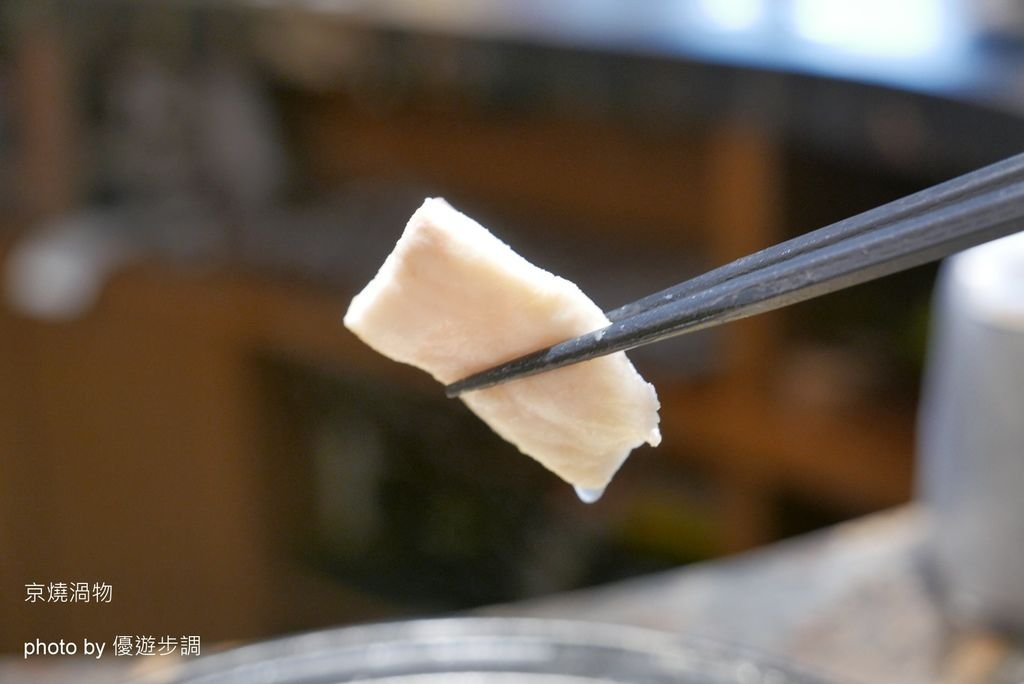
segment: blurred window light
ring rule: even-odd
[[[847,0],[791,0],[793,28],[796,34],[809,41],[864,55],[895,58],[923,57],[942,50],[949,33],[949,3],[942,0]]]
[[[730,31],[744,31],[752,29],[762,22],[766,14],[764,0],[698,0],[697,8],[704,21],[708,26],[719,30]]]

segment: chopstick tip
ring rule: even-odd
[[[457,398],[464,392],[460,385],[462,381],[456,381],[456,382],[449,384],[444,387],[444,391],[447,398],[452,399]]]
[[[457,398],[468,392],[484,389],[493,386],[502,382],[503,378],[495,375],[495,369],[491,369],[472,374],[445,386],[444,390],[447,398]]]

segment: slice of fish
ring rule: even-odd
[[[401,238],[372,281],[352,301],[343,323],[373,349],[395,360],[421,368],[445,384],[514,357],[608,325],[607,317],[576,285],[529,263],[478,223],[440,199],[427,199],[411,218]],[[645,442],[655,446],[661,441],[656,390],[639,375],[622,352],[463,395],[462,400],[498,434],[581,491],[601,492],[634,448]]]

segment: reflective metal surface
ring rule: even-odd
[[[669,634],[630,627],[532,619],[470,618],[427,620],[354,627],[307,634],[249,646],[200,659],[176,669],[160,672],[139,681],[147,683],[208,684],[323,684],[338,682],[490,684],[518,682],[541,684],[599,682],[661,684],[757,684],[826,683],[825,679],[716,643],[685,639]]]

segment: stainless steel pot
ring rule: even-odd
[[[339,682],[374,682],[378,684],[513,684],[583,684],[587,682],[663,684],[825,684],[825,679],[721,644],[689,639],[641,628],[547,620],[490,618],[452,618],[359,626],[306,634],[248,646],[199,659],[140,680],[140,684],[323,684]]]

